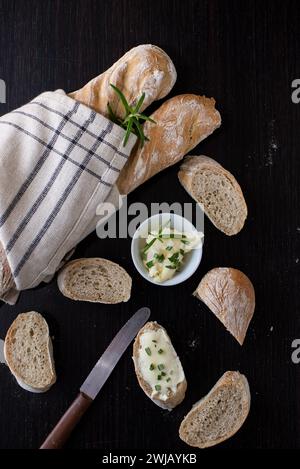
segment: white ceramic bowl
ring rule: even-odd
[[[146,239],[150,230],[157,230],[166,224],[171,220],[170,227],[179,231],[192,233],[197,231],[193,224],[186,219],[176,214],[168,213],[164,213],[155,215],[144,221],[136,231],[133,237],[131,247],[131,253],[134,265],[140,274],[148,281],[157,285],[164,286],[172,286],[183,282],[189,278],[197,269],[201,261],[202,253],[203,240],[199,247],[196,248],[185,254],[184,261],[181,271],[175,273],[174,277],[164,282],[157,282],[149,276],[148,270],[147,270],[142,261],[141,252],[146,243]]]

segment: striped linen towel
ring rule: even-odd
[[[131,135],[126,147],[123,146],[124,130],[93,110],[67,96],[62,90],[42,94],[26,105],[0,118],[0,240],[5,250],[15,283],[17,291],[35,287],[42,281],[51,279],[68,253],[86,236],[95,229],[97,221],[96,209],[99,204],[110,199],[116,200],[117,192],[115,185],[119,173],[126,161],[136,141],[136,136]],[[10,297],[10,302],[16,302],[15,291]]]

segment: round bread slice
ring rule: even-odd
[[[56,376],[54,364],[52,344],[47,323],[41,314],[33,312],[19,314],[11,325],[6,335],[4,346],[4,355],[7,365],[21,387],[28,391],[38,393],[46,392],[56,382]]]
[[[243,228],[247,215],[247,206],[241,189],[238,183],[232,174],[211,158],[203,156],[192,156],[186,157],[180,168],[178,175],[179,180],[183,186],[195,201],[203,205],[204,212],[216,227],[221,231],[230,236],[236,234]]]
[[[138,382],[145,393],[155,404],[164,409],[171,410],[181,403],[184,399],[187,386],[183,368],[169,337],[165,329],[156,322],[148,322],[139,332],[135,340],[133,347],[133,359]],[[143,342],[146,337],[146,343]]]
[[[255,308],[255,293],[253,285],[247,276],[242,272],[233,268],[223,267],[219,267],[211,270],[203,277],[199,285],[194,293],[194,295],[205,303],[226,328],[235,338],[242,345],[244,341],[249,324],[253,316]]]
[[[210,447],[218,444],[226,440],[235,434],[241,427],[247,418],[250,408],[250,403],[251,399],[248,381],[246,377],[237,371],[227,371],[219,380],[207,395],[194,405],[190,412],[186,415],[180,426],[179,435],[184,442],[193,447],[204,448]]]
[[[115,304],[128,301],[130,297],[131,293],[132,282],[131,278],[125,270],[117,264],[108,260],[100,258],[84,258],[74,260],[66,264],[58,276],[58,286],[62,294],[67,297],[74,300],[84,301],[108,304]]]

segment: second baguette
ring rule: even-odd
[[[221,124],[221,118],[219,112],[215,109],[215,99],[191,94],[182,94],[168,100],[150,116],[157,124],[147,121],[144,126],[144,133],[149,139],[142,148],[138,142],[133,150],[118,179],[117,184],[120,193],[125,195],[131,192],[150,178],[161,171],[173,165],[182,159],[186,154],[217,129]]]

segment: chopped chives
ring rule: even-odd
[[[153,267],[154,265],[154,263],[152,259],[151,261],[147,262],[146,265],[149,269]]]
[[[157,343],[157,340],[152,340],[153,343]]]
[[[152,362],[149,368],[151,371],[155,369],[155,366]]]
[[[163,377],[167,375],[166,374],[163,370],[161,373],[162,378]]]
[[[159,385],[155,385],[155,389],[156,391],[160,391],[161,390],[161,386]]]
[[[167,380],[167,382],[171,381],[171,378],[169,378],[171,377],[167,378],[166,382]]]
[[[157,377],[158,380],[161,380],[162,378],[161,374],[160,376],[159,374]]]
[[[159,363],[158,368],[160,371],[164,369],[165,368],[164,364],[160,364]]]
[[[160,354],[162,354],[163,353],[163,349],[159,349],[158,352]]]
[[[147,355],[151,356],[151,350],[148,346],[146,349],[145,347],[145,353],[146,351]]]

